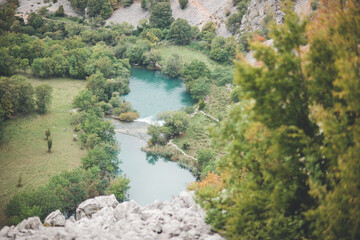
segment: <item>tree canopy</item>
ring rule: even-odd
[[[172,12],[171,7],[169,2],[158,2],[156,3],[155,3],[151,11],[150,19],[150,23],[153,27],[160,28],[169,28],[174,19],[172,16]]]

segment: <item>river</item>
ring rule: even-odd
[[[151,156],[141,151],[141,147],[146,146],[146,139],[150,138],[146,133],[147,125],[157,123],[157,114],[169,110],[179,110],[180,108],[192,105],[191,97],[186,93],[185,88],[181,80],[168,78],[159,72],[149,71],[145,69],[137,68],[131,70],[130,86],[130,93],[121,97],[132,103],[133,108],[137,110],[140,114],[139,119],[132,123],[123,123],[118,121],[114,122],[116,130],[116,138],[120,145],[121,149],[119,157],[122,162],[120,166],[123,172],[130,180],[129,198],[142,205],[148,204],[158,200],[170,200],[172,196],[176,196],[179,192],[183,191],[190,182],[195,181],[194,176],[187,170],[182,168],[175,163],[164,158]],[[126,132],[127,134],[121,133]]]

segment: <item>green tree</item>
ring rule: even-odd
[[[189,64],[185,65],[184,69],[183,67],[182,76],[184,77],[185,81],[191,81],[201,77],[209,77],[210,75],[210,71],[204,62],[196,60],[194,60]]]
[[[95,105],[98,101],[97,97],[92,94],[92,92],[86,89],[85,90],[81,90],[79,94],[74,98],[73,102],[73,106],[80,109],[80,111],[86,111],[88,110]]]
[[[0,48],[0,75],[5,76],[7,76],[13,74],[15,71],[15,66],[16,66],[14,57],[9,53],[9,49],[7,48]]]
[[[51,103],[52,96],[52,92],[53,90],[51,86],[47,84],[42,84],[36,87],[35,88],[35,94],[37,110],[40,113],[46,113]]]
[[[49,128],[45,131],[46,140],[48,140],[51,135],[51,132]]]
[[[122,176],[118,176],[118,177],[110,182],[110,184],[106,190],[106,194],[111,195],[109,194],[114,194],[116,198],[119,202],[123,202],[128,200],[128,190],[130,189],[129,182],[130,184],[130,180],[127,178]]]
[[[224,86],[233,82],[233,69],[229,67],[224,67],[226,68],[221,67],[217,67],[212,71],[211,76],[211,78],[215,84],[220,86]]]
[[[171,24],[169,33],[169,37],[172,39],[174,39],[177,44],[188,44],[192,38],[193,37],[193,33],[191,27],[185,19],[178,18]]]
[[[210,161],[212,161],[215,155],[213,151],[210,149],[201,149],[197,151],[197,156],[198,162],[200,169],[201,169],[205,168],[207,164],[209,164]]]
[[[33,97],[34,93],[34,90],[31,84],[27,82],[25,78],[20,76],[14,76],[10,78],[0,78],[0,108],[2,111],[2,117],[8,118],[13,115],[20,113],[29,113],[33,112],[34,108],[34,101]]]
[[[169,2],[156,2],[151,11],[150,19],[150,23],[152,27],[159,28],[168,28],[174,20],[173,16],[172,18],[172,13],[171,6]]]
[[[98,15],[99,15],[104,19],[106,19],[110,17],[112,13],[112,8],[110,3],[109,0],[89,0],[87,3],[88,11],[88,15],[91,17],[95,17]]]
[[[241,29],[240,28],[243,15],[241,12],[237,12],[233,14],[226,20],[226,26],[229,31],[233,34],[235,34],[237,30]]]
[[[106,80],[103,75],[102,73],[98,72],[94,74],[93,74],[87,78],[87,81],[86,88],[92,92],[97,98],[100,101],[108,101],[108,97],[106,93],[105,92],[106,84]]]
[[[87,0],[70,0],[70,3],[72,7],[81,13],[83,13],[87,5]]]
[[[144,59],[143,63],[146,65],[147,69],[152,70],[159,70],[159,63],[161,59],[160,51],[154,50],[153,49],[147,53],[144,54],[145,61]]]
[[[172,112],[170,111],[164,113],[160,115],[160,119],[164,120],[164,127],[167,128],[168,132],[164,133],[169,136],[166,137],[170,138],[179,135],[180,133],[185,131],[189,125],[189,116],[184,112],[180,111],[176,111]]]
[[[126,56],[129,58],[130,62],[131,63],[133,63],[142,64],[144,60],[145,62],[145,58],[144,54],[149,51],[149,46],[148,41],[142,40],[138,40],[135,44],[130,47],[126,50]]]
[[[229,55],[225,47],[225,41],[224,37],[220,36],[218,36],[213,39],[211,43],[211,47],[210,58],[211,58],[219,62],[224,62],[228,60],[229,56]]]
[[[29,67],[29,60],[26,58],[25,58],[21,60],[20,63],[20,69],[25,73],[26,71]]]
[[[227,121],[223,122],[220,128],[214,131],[216,145],[221,149],[228,149],[227,153],[218,163],[218,170],[223,174],[226,194],[219,193],[217,199],[204,197],[215,209],[208,212],[208,219],[214,228],[220,230],[226,230],[226,235],[231,239],[300,239],[308,235],[309,225],[303,214],[313,205],[313,198],[309,195],[308,173],[305,161],[309,145],[317,141],[317,128],[309,118],[309,104],[305,82],[304,70],[301,61],[300,47],[306,44],[305,23],[300,23],[298,16],[288,11],[283,26],[277,26],[273,31],[274,45],[276,49],[259,44],[252,46],[255,58],[263,63],[263,67],[252,67],[244,62],[236,62],[235,82],[241,86],[243,99],[232,108]],[[225,210],[226,214],[220,213]]]
[[[135,0],[123,0],[123,5],[124,7],[128,7],[132,5],[134,1]]]
[[[205,96],[209,94],[210,90],[210,81],[209,79],[205,77],[200,77],[202,78],[199,78],[190,83],[190,87],[189,87],[191,95],[192,98],[198,101],[199,100],[205,98]]]
[[[181,9],[185,9],[188,3],[188,0],[179,0],[179,2]]]
[[[118,147],[114,144],[110,144],[108,143],[106,144],[102,143],[104,144],[99,144],[94,146],[94,148],[89,150],[87,156],[82,158],[82,163],[84,168],[87,169],[91,168],[95,166],[100,168],[99,169],[105,174],[115,175],[118,173],[119,169],[118,149]]]
[[[318,22],[314,21],[310,29],[310,51],[306,60],[307,74],[309,78],[309,98],[314,104],[311,110],[314,118],[321,130],[321,143],[312,144],[307,163],[311,178],[310,183],[312,196],[318,201],[311,210],[306,213],[311,225],[312,239],[358,239],[360,235],[360,190],[358,186],[360,175],[359,169],[360,163],[359,155],[360,147],[360,122],[359,115],[360,88],[359,83],[360,75],[359,70],[360,56],[358,42],[360,38],[359,30],[360,16],[360,9],[359,2],[354,0],[347,1],[321,1],[319,10]]]
[[[69,65],[69,75],[76,78],[84,79],[87,75],[85,68],[87,62],[91,55],[91,52],[86,48],[76,48],[68,52],[67,58]]]
[[[43,26],[44,24],[44,19],[39,15],[33,12],[31,13],[30,14],[28,18],[28,25],[29,25],[35,28],[36,29],[37,29]]]
[[[61,4],[55,13],[55,15],[59,17],[63,17],[65,15],[64,10],[63,4],[62,6]]]
[[[184,65],[182,60],[178,54],[175,53],[171,55],[167,61],[165,67],[163,71],[163,73],[169,76],[174,78],[180,76],[181,72],[182,67],[183,69],[183,65]]]
[[[50,153],[52,148],[52,140],[50,137],[47,141],[48,153]]]
[[[22,181],[22,171],[20,175],[19,175],[17,187],[22,187],[23,186]]]

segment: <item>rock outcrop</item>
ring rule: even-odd
[[[134,201],[123,202],[119,204],[115,199],[114,195],[97,197],[93,199],[89,199],[79,205],[76,211],[77,222],[73,217],[65,221],[64,226],[59,227],[44,227],[41,223],[38,217],[26,219],[15,227],[4,227],[0,232],[0,239],[98,239],[103,239],[150,240],[154,239],[191,240],[195,239],[218,240],[223,239],[220,235],[213,233],[209,225],[205,224],[204,220],[205,214],[198,204],[193,200],[193,193],[183,192],[171,201],[155,202],[144,207],[140,206]],[[58,219],[63,217],[59,211],[55,211],[48,216],[46,221],[55,223],[59,226]]]
[[[264,25],[263,21],[267,14],[271,14],[277,24],[283,24],[285,14],[281,10],[281,0],[250,0],[247,13],[242,17],[242,23],[240,28],[240,32],[251,32],[262,29]]]
[[[44,221],[44,225],[47,226],[65,226],[65,216],[58,210],[55,211],[48,215]]]

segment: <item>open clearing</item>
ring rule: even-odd
[[[156,48],[159,50],[162,60],[161,59],[161,64],[163,65],[167,62],[168,58],[174,54],[178,54],[181,58],[185,64],[189,64],[194,60],[202,61],[203,62],[207,65],[210,70],[212,70],[217,66],[221,66],[221,65],[217,63],[202,52],[195,50],[187,46],[171,45],[163,45]]]
[[[70,122],[70,116],[69,112],[72,108],[72,101],[74,97],[85,85],[85,81],[60,78],[44,79],[28,78],[34,87],[40,84],[46,83],[53,87],[53,98],[51,107],[48,113],[44,115],[33,114],[26,116],[13,119],[7,121],[3,139],[0,145],[0,207],[1,211],[0,216],[0,228],[7,223],[3,210],[6,204],[16,192],[27,190],[46,183],[50,177],[67,169],[72,169],[81,165],[81,157],[86,156],[86,151],[80,149],[80,144],[72,141],[73,131]],[[51,131],[51,135],[53,142],[52,152],[47,154],[47,144],[45,140],[45,131],[48,127]],[[21,172],[23,187],[19,188],[16,186]]]

